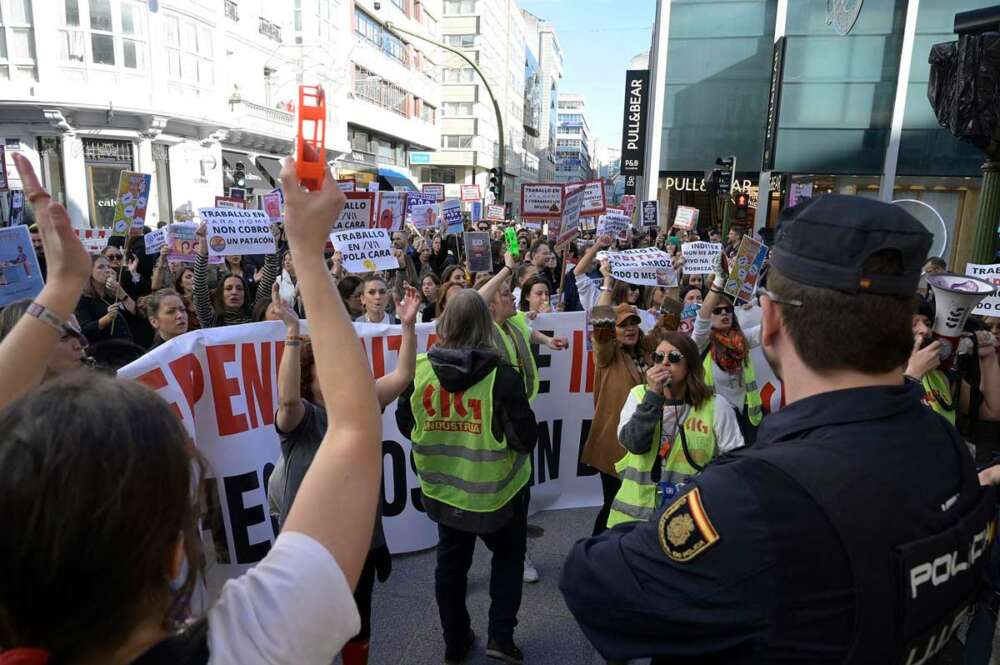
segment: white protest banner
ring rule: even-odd
[[[439,206],[435,203],[422,203],[414,205],[410,208],[411,222],[415,228],[420,230],[431,229],[437,226],[437,222],[439,214]]]
[[[277,522],[268,518],[266,486],[281,450],[273,419],[278,404],[277,373],[284,347],[285,327],[280,321],[200,329],[172,339],[118,372],[121,377],[143,382],[175,409],[196,446],[207,461],[212,476],[207,484],[209,513],[202,521],[212,532],[206,547],[208,594],[214,600],[225,581],[241,574],[264,557],[278,534]],[[532,455],[531,511],[596,506],[601,504],[601,485],[596,471],[578,462],[594,412],[593,389],[597,372],[592,353],[588,351],[585,312],[541,314],[531,327],[553,337],[566,337],[570,344],[566,351],[552,351],[543,346],[531,346],[538,362],[540,389],[533,408],[539,423],[539,443]],[[394,406],[382,413],[382,441],[384,493],[382,512],[388,547],[395,555],[434,547],[437,541],[437,526],[426,517],[420,504],[419,482],[410,464],[410,441],[397,430]],[[396,368],[401,339],[401,326],[355,323],[360,339],[358,351],[365,353],[374,376],[378,379]],[[758,346],[751,350],[766,414],[778,409],[782,392]],[[435,342],[434,323],[416,325],[417,352],[424,352]]]
[[[614,252],[610,252],[606,254],[613,277],[618,280],[633,284],[666,287],[675,287],[678,283],[677,276],[674,270],[671,258],[664,251],[651,247]]]
[[[660,214],[659,209],[659,200],[651,200],[649,201],[643,201],[641,205],[642,215],[642,221],[641,226],[645,228],[654,228],[659,226],[659,218]]]
[[[445,185],[440,183],[424,183],[421,187],[421,193],[432,195],[434,198],[434,202],[440,202],[445,200]]]
[[[581,211],[582,205],[584,200],[585,192],[583,188],[579,188],[565,195],[563,203],[563,211],[561,221],[561,226],[555,239],[556,250],[561,251],[566,244],[578,237]]]
[[[160,228],[145,234],[144,239],[145,254],[150,255],[157,254],[166,244],[166,228]]]
[[[246,210],[222,208],[199,208],[199,216],[207,225],[208,256],[272,254],[276,252],[276,241],[266,214],[261,210]]]
[[[372,228],[375,217],[375,194],[368,192],[357,192],[351,191],[345,193],[347,201],[343,210],[334,226],[335,230],[341,229]]]
[[[482,198],[480,187],[478,184],[463,184],[460,188],[460,197],[462,202],[469,202],[480,201]]]
[[[734,259],[729,264],[730,272],[723,290],[728,295],[735,299],[736,304],[740,304],[750,301],[754,294],[768,251],[767,246],[752,237],[744,235]]]
[[[598,220],[597,231],[597,235],[609,235],[616,238],[625,236],[631,227],[631,220],[630,216],[620,209],[612,208],[608,208],[607,212]]]
[[[683,272],[690,275],[706,275],[714,273],[714,261],[722,250],[722,243],[698,242],[682,243],[681,251],[685,260]]]
[[[459,234],[463,232],[464,226],[460,201],[453,199],[449,199],[440,204],[440,212],[446,235]]]
[[[44,282],[36,255],[32,245],[29,230],[24,224],[0,229],[0,308],[14,301],[25,299],[32,299],[41,292]],[[11,376],[4,380],[16,381],[17,377]]]
[[[535,183],[526,183],[521,185],[521,218],[535,220],[560,219],[562,210],[563,186],[559,184]]]
[[[696,228],[700,211],[696,208],[685,206],[678,206],[673,226],[678,229],[689,230]]]
[[[108,242],[108,239],[111,235],[111,229],[80,229],[78,228],[74,230],[87,252],[92,255],[100,254]]]
[[[402,227],[405,214],[407,194],[406,192],[382,191],[377,193],[378,207],[378,213],[373,228],[385,229],[390,232],[399,231]]]
[[[381,270],[393,270],[399,268],[399,263],[392,251],[391,239],[388,231],[384,229],[347,229],[331,232],[330,239],[335,249],[342,253],[344,269],[351,273],[366,273]]]
[[[491,205],[493,204],[487,206],[485,218],[487,221],[502,222],[505,220],[505,209],[503,205]]]
[[[584,193],[583,200],[581,206],[581,216],[598,216],[605,213],[607,206],[605,190],[603,180],[598,179],[577,183],[566,184],[567,192],[582,189]]]
[[[1000,264],[970,264],[966,265],[966,275],[976,277],[994,285],[995,289],[994,294],[983,299],[976,308],[972,310],[973,314],[985,316],[996,317],[1000,316]]]

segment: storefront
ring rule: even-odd
[[[92,228],[111,228],[117,202],[120,172],[134,170],[133,142],[127,141],[106,139],[82,138],[90,220]]]

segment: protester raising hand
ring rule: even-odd
[[[73,313],[85,285],[91,274],[91,260],[72,227],[65,208],[53,200],[40,184],[30,162],[22,155],[14,153],[13,159],[23,185],[25,195],[35,216],[47,263],[47,282],[25,315],[0,345],[0,390],[0,408],[38,386],[47,367],[49,355],[64,333],[67,321]]]

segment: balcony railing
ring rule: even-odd
[[[273,108],[247,101],[240,102],[245,110],[246,117],[260,119],[292,127],[295,122],[295,114],[282,110]]]
[[[259,17],[259,21],[258,32],[263,35],[279,43],[282,41],[281,34],[281,27],[262,17]]]
[[[226,18],[230,19],[237,22],[239,21],[239,16],[238,5],[235,0],[225,0],[224,6],[225,8],[225,14]]]

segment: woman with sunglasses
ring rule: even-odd
[[[619,442],[629,452],[615,465],[622,482],[607,519],[608,528],[626,522],[648,519],[657,508],[672,500],[680,488],[719,454],[731,451],[745,445],[736,417],[725,401],[718,401],[711,387],[707,385],[697,346],[683,333],[666,332],[652,357],[653,365],[646,371],[646,383],[633,388],[621,411],[618,428]]]
[[[58,377],[91,364],[92,360],[87,355],[87,342],[74,315],[70,315],[62,329],[62,333],[47,360],[43,381]],[[13,302],[0,310],[0,343],[6,338],[29,308],[31,301],[26,299]]]
[[[692,336],[700,351],[705,354],[704,365],[706,384],[728,401],[735,411],[745,442],[750,446],[756,439],[756,431],[763,417],[762,402],[756,380],[756,372],[750,351],[761,344],[760,326],[756,327],[746,333],[740,328],[733,303],[723,292],[727,271],[721,253],[716,262],[715,278],[703,301],[700,312],[695,322]]]

